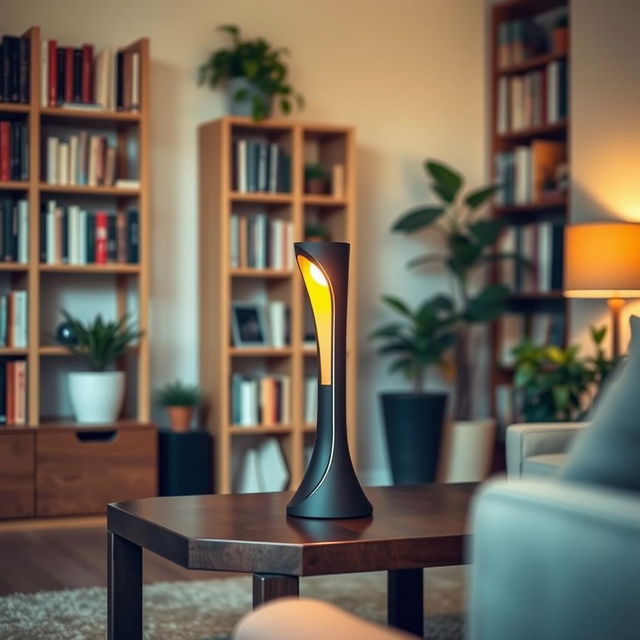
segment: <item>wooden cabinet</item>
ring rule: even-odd
[[[104,513],[107,503],[157,495],[157,433],[152,425],[115,425],[91,428],[77,427],[41,428],[36,431],[36,516],[48,516],[98,514]]]
[[[23,432],[12,431],[8,432],[0,432],[0,459],[2,463],[0,467],[0,518],[21,518],[34,516],[34,434],[27,430]]]

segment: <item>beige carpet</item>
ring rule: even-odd
[[[144,587],[145,640],[183,640],[226,639],[239,618],[251,609],[251,578],[240,578],[152,584]],[[5,640],[30,640],[44,638],[51,640],[103,640],[106,632],[106,589],[98,587],[81,589],[43,592],[32,594],[16,594],[0,598],[0,639]],[[372,573],[310,578],[301,580],[301,595],[321,598],[373,620],[384,622],[386,614],[386,577],[384,573]],[[463,634],[462,617],[464,594],[461,586],[464,581],[463,568],[426,570],[425,637],[431,640],[460,640]]]

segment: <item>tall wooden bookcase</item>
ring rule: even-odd
[[[28,339],[26,348],[0,347],[0,366],[8,359],[27,359],[27,426],[4,425],[0,426],[0,518],[101,514],[108,502],[156,495],[156,433],[150,419],[150,379],[148,326],[149,304],[149,231],[150,224],[149,139],[150,87],[149,41],[143,38],[122,49],[140,55],[140,109],[136,111],[102,111],[41,106],[41,35],[39,27],[31,27],[23,36],[30,41],[29,104],[0,103],[0,118],[25,121],[28,127],[29,180],[0,182],[0,195],[28,200],[28,263],[0,262],[0,277],[3,289],[28,291]],[[72,314],[81,315],[77,309],[84,304],[85,313],[93,314],[93,307],[85,302],[98,288],[116,314],[131,313],[144,333],[137,345],[119,361],[118,368],[128,373],[127,397],[121,419],[110,425],[76,425],[59,402],[53,402],[65,393],[64,369],[74,370],[77,360],[63,348],[54,344],[51,335],[60,319],[60,300]],[[79,265],[40,263],[41,206],[49,197],[65,205],[77,204],[84,208],[124,212],[130,208],[138,209],[139,259],[137,264],[124,263]],[[130,189],[113,186],[76,186],[47,184],[43,175],[47,135],[59,132],[65,136],[81,129],[109,136],[116,146],[116,177],[137,178],[140,185]]]
[[[570,70],[569,51],[556,50],[552,40],[550,50],[539,55],[535,55],[513,64],[500,64],[499,51],[501,44],[500,28],[504,23],[537,18],[550,12],[564,11],[569,18],[570,8],[569,0],[506,0],[492,5],[489,18],[490,58],[489,73],[490,105],[490,165],[494,180],[496,176],[496,155],[501,152],[511,151],[519,145],[527,145],[536,140],[552,140],[566,144],[568,162],[570,122],[570,102],[566,119],[550,124],[544,123],[540,126],[507,131],[501,130],[499,123],[499,82],[501,78],[511,78],[533,72],[546,72],[550,63],[561,62]],[[552,222],[567,224],[569,220],[569,189],[562,193],[547,196],[543,199],[525,204],[493,207],[493,215],[503,220],[508,226]],[[569,305],[561,289],[546,291],[536,291],[511,294],[509,302],[509,312],[529,316],[542,313],[551,314],[562,314],[564,318],[564,344],[568,340],[569,324]],[[492,325],[491,334],[492,369],[491,380],[491,407],[500,420],[502,409],[498,391],[500,387],[511,392],[501,397],[512,396],[513,366],[502,366],[499,360],[500,346],[505,337],[499,320]],[[493,280],[500,282],[498,264],[493,267]],[[518,420],[517,409],[512,405],[509,412],[511,419]]]
[[[356,434],[356,315],[356,181],[354,132],[351,127],[273,120],[257,123],[242,117],[226,117],[201,125],[199,132],[200,232],[200,378],[208,399],[207,423],[215,438],[215,484],[217,492],[228,493],[233,490],[234,448],[242,439],[272,436],[278,439],[288,467],[290,488],[296,487],[304,474],[304,452],[313,442],[314,424],[304,424],[304,378],[317,370],[316,349],[304,344],[307,304],[298,268],[284,270],[231,268],[230,247],[230,222],[232,213],[245,215],[259,211],[292,222],[295,240],[303,240],[305,224],[311,221],[322,224],[330,230],[332,240],[351,242],[347,376],[348,424],[351,453],[355,456]],[[234,372],[285,374],[291,379],[291,424],[244,426],[230,424],[230,382]],[[291,155],[291,190],[287,193],[250,192],[243,193],[233,190],[233,143],[237,139],[257,136],[278,144]],[[251,287],[261,289],[268,299],[284,301],[290,311],[290,344],[282,348],[261,347],[253,348],[231,346],[231,302],[244,299]],[[305,161],[314,160],[327,165],[338,163],[344,167],[343,197],[305,194],[303,176]]]

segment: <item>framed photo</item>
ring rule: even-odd
[[[232,320],[231,325],[233,346],[243,347],[268,346],[268,336],[264,310],[260,305],[249,303],[232,302]]]

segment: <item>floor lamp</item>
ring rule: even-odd
[[[567,298],[593,298],[606,299],[611,312],[612,328],[612,355],[620,356],[620,315],[625,299],[640,298],[640,223],[614,222],[612,223],[588,223],[567,226],[565,230],[565,246],[564,293]]]

